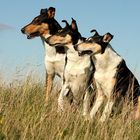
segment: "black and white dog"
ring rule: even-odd
[[[66,54],[64,49],[65,48],[61,46],[57,47],[57,46],[53,48],[54,47],[50,47],[48,43],[45,42],[45,39],[62,29],[58,22],[54,19],[55,13],[55,8],[53,7],[51,7],[47,9],[41,9],[40,14],[32,20],[33,21],[21,29],[22,33],[26,34],[28,39],[31,39],[37,37],[41,37],[42,40],[44,45],[45,51],[45,58],[46,76],[46,102],[47,102],[52,89],[54,76],[57,75],[62,78],[63,76],[64,67],[65,63],[65,58]]]
[[[88,88],[89,84],[89,80],[93,70],[92,71],[93,68],[90,56],[88,55],[82,56],[82,57],[78,55],[78,52],[74,49],[74,45],[78,44],[84,41],[86,39],[82,37],[78,30],[77,24],[75,20],[73,18],[70,26],[67,21],[62,21],[65,22],[66,22],[66,27],[64,28],[54,35],[51,36],[46,40],[50,46],[54,47],[57,46],[64,46],[66,51],[67,57],[66,55],[67,60],[65,64],[64,73],[64,79],[62,89],[60,95],[58,99],[58,110],[60,111],[64,110],[64,98],[69,94],[71,94],[75,102],[76,100],[76,103],[82,100],[86,89]],[[85,111],[87,109],[84,109],[84,113]]]
[[[136,118],[140,117],[140,88],[139,84],[137,80],[130,70],[128,68],[123,58],[118,54],[113,49],[109,43],[112,39],[114,37],[110,33],[106,33],[106,34],[102,36],[98,34],[96,30],[92,30],[91,32],[95,32],[95,34],[84,42],[81,43],[77,45],[75,45],[75,49],[80,53],[78,54],[84,57],[87,55],[91,55],[95,66],[95,70],[93,78],[94,78],[97,90],[96,96],[97,95],[95,103],[93,107],[90,112],[90,118],[93,119],[93,118],[99,109],[99,108],[102,104],[106,96],[107,102],[102,115],[100,121],[105,121],[107,117],[109,117],[110,114],[112,110],[112,108],[115,102],[117,97],[120,99],[119,97],[124,97],[132,101],[133,101],[135,109],[136,109],[135,116]]]

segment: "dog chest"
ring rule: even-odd
[[[67,63],[65,69],[65,70],[71,74],[72,75],[77,75],[86,74],[86,72],[89,72],[91,67],[91,63],[90,58],[89,56],[81,57],[78,56],[77,51],[76,54],[71,53],[67,54]]]
[[[46,42],[45,45],[45,61],[53,62],[58,61],[64,61],[65,59],[66,54],[61,53],[57,53],[55,47],[53,47],[49,46]]]
[[[82,92],[83,94],[85,90],[89,79],[89,75],[90,75],[89,73],[76,75],[71,75],[69,72],[65,71],[65,83],[67,86],[68,84],[72,92],[75,99],[78,100],[82,97]]]

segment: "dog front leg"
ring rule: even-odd
[[[110,99],[109,102],[108,100],[102,115],[100,119],[100,122],[104,122],[110,115],[112,110],[113,104],[114,106],[114,101],[113,100],[111,101]]]
[[[92,120],[93,118],[102,104],[104,100],[104,95],[101,87],[100,84],[96,83],[97,89],[97,97],[94,105],[92,109],[91,108],[90,117]]]
[[[104,122],[110,115],[112,111],[112,108],[116,100],[116,97],[114,97],[114,94],[117,94],[115,95],[120,94],[116,92],[116,93],[114,93],[115,89],[114,89],[116,82],[116,78],[112,78],[110,82],[108,81],[110,83],[107,89],[107,86],[106,88],[107,92],[105,92],[107,98],[107,102],[101,117],[100,120],[100,122]]]
[[[93,119],[93,118],[102,104],[104,100],[104,96],[100,95],[97,97],[97,98],[93,107],[91,110],[90,114],[90,118]]]
[[[58,112],[60,112],[64,111],[64,96],[65,98],[70,90],[68,87],[69,86],[64,85],[63,86],[60,93],[58,100]]]
[[[90,103],[90,96],[91,98],[90,93],[90,88],[89,90],[90,86],[86,91],[84,98],[83,105],[83,116],[86,117],[87,117],[88,113],[89,113]]]
[[[46,72],[46,99],[45,99],[47,104],[49,97],[52,90],[53,84],[54,74],[47,74]]]

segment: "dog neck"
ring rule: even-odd
[[[122,58],[121,56],[116,53],[110,45],[108,45],[105,50],[103,54],[99,53],[94,55],[93,58],[93,60],[95,64],[96,70],[100,70],[104,71],[113,69],[117,67],[123,59]]]

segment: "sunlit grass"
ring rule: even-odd
[[[9,140],[140,140],[140,121],[135,121],[128,117],[126,117],[129,112],[129,108],[125,107],[123,113],[116,116],[111,117],[107,122],[103,123],[99,123],[98,118],[99,120],[99,115],[97,115],[93,122],[85,121],[81,114],[81,109],[78,111],[68,108],[65,114],[61,114],[61,115],[57,113],[57,105],[58,91],[55,86],[55,89],[51,95],[50,99],[46,107],[45,102],[44,85],[42,81],[37,77],[33,74],[34,75],[27,75],[23,80],[17,81],[13,80],[13,81],[7,85],[1,77],[0,81],[0,140],[4,139]]]

